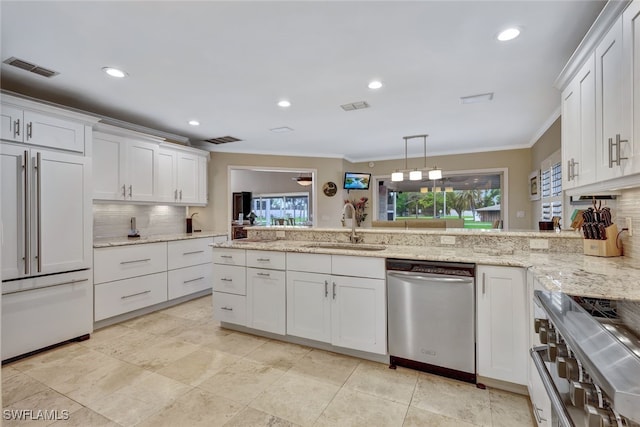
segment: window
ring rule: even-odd
[[[562,178],[561,165],[560,161],[554,161],[557,155],[553,155],[542,164],[541,179],[541,220],[546,221],[551,221],[553,217],[562,217]]]
[[[255,223],[263,225],[285,225],[306,224],[309,220],[309,193],[288,193],[284,194],[270,194],[254,195],[252,199],[252,210],[256,216]]]
[[[491,228],[499,226],[503,217],[502,200],[502,182],[503,172],[484,172],[449,174],[438,181],[413,181],[393,182],[387,179],[379,179],[377,206],[376,212],[378,221],[388,221],[418,219],[449,219],[464,220],[464,228]]]

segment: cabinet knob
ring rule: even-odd
[[[568,357],[568,349],[565,343],[550,342],[547,348],[547,352],[548,358],[550,362],[556,362],[557,357]]]
[[[571,381],[569,393],[571,402],[576,407],[583,408],[587,405],[599,406],[599,402],[602,398],[598,396],[598,390],[594,384],[575,381]]]
[[[543,344],[548,344],[557,341],[556,332],[550,325],[545,327],[540,327],[539,331],[539,335],[540,341]]]
[[[585,425],[588,427],[610,427],[617,426],[623,424],[618,424],[617,417],[615,413],[611,409],[598,408],[591,405],[586,405],[585,409],[587,416]]]
[[[534,319],[534,329],[536,333],[539,333],[540,327],[545,326],[543,327],[548,327],[549,323],[548,319],[541,319],[538,318]]]

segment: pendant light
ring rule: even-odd
[[[403,137],[405,146],[405,164],[404,169],[392,172],[391,177],[391,182],[400,182],[405,180],[404,172],[408,172],[408,178],[412,181],[422,181],[424,173],[428,174],[429,179],[433,180],[442,179],[442,170],[434,166],[434,168],[429,170],[427,169],[426,146],[426,139],[428,134],[408,136]],[[407,162],[408,162],[407,147],[408,139],[423,138],[424,156],[424,169],[408,169]]]

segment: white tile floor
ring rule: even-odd
[[[5,410],[57,410],[60,418],[68,411],[68,420],[49,421],[43,420],[17,421],[4,419],[4,426],[52,425],[57,426],[277,426],[534,426],[527,397],[496,390],[481,390],[472,385],[406,369],[391,370],[385,365],[300,346],[221,329],[211,318],[211,295],[97,331],[88,341],[70,344],[3,366],[2,371],[2,393]]]

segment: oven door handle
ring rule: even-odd
[[[547,346],[539,346],[531,349],[530,354],[542,381],[543,385],[550,400],[553,409],[558,417],[559,426],[564,427],[575,427],[575,425],[571,419],[566,408],[554,383],[550,374],[547,369],[541,354],[546,354]]]

